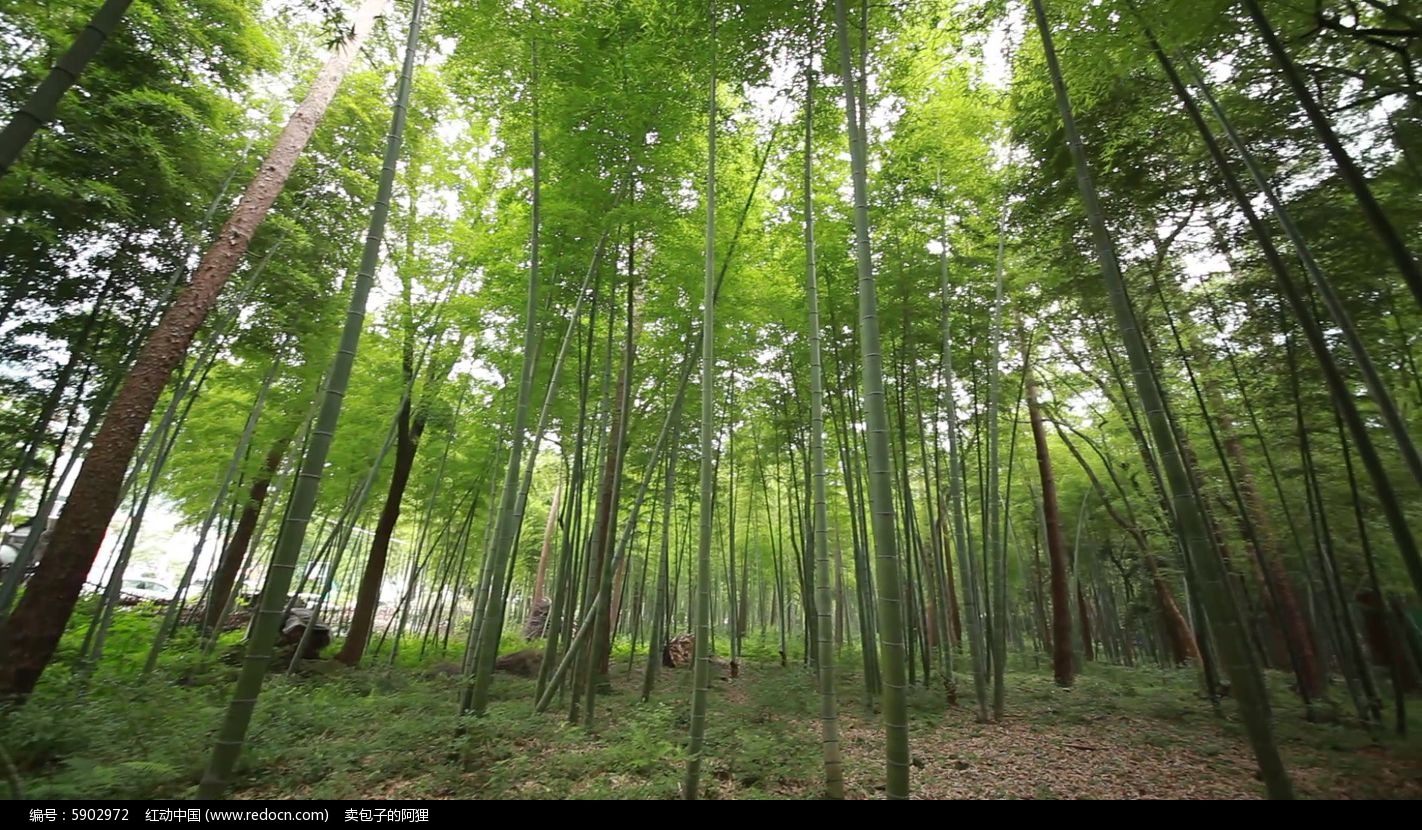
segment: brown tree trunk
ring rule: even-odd
[[[1190,441],[1183,435],[1179,435],[1180,454],[1200,494],[1202,510],[1211,541],[1225,567],[1228,578],[1227,584],[1235,594],[1236,601],[1241,611],[1250,619],[1257,619],[1245,577],[1232,555],[1224,529],[1210,505],[1202,467]],[[1251,558],[1246,565],[1252,569],[1255,585],[1263,585],[1263,577],[1256,560]]]
[[[1097,475],[1068,437],[1059,421],[1053,420],[1054,426],[1060,438],[1089,478],[1109,516],[1130,536],[1147,570],[1167,632],[1173,662],[1178,665],[1190,660],[1200,661],[1199,650],[1188,622],[1181,613],[1166,582],[1160,572],[1158,562],[1152,553],[1144,533],[1131,518],[1124,516],[1114,507]],[[1153,469],[1148,449],[1138,441],[1137,445],[1148,468]],[[1139,433],[1133,430],[1134,434],[1142,438]]]
[[[1052,651],[1055,682],[1062,686],[1070,686],[1073,680],[1074,668],[1072,659],[1070,597],[1067,552],[1062,530],[1054,477],[1040,407],[1038,402],[1036,381],[1032,369],[1027,367],[1026,395],[1042,490],[1042,504],[1049,558],[1052,601]]]
[[[411,403],[407,396],[398,416],[395,460],[387,496],[372,539],[370,551],[358,590],[356,603],[346,638],[336,659],[351,667],[359,663],[372,630],[381,592],[391,539],[400,515],[404,492],[408,482],[425,422],[423,414],[411,424]]]
[[[601,585],[603,572],[607,564],[607,557],[612,554],[613,527],[616,521],[617,481],[621,460],[624,454],[624,435],[623,422],[627,415],[625,411],[626,395],[631,367],[631,355],[626,353],[620,374],[610,426],[609,449],[605,457],[594,527],[597,531],[594,547],[594,554],[590,562],[595,585]],[[610,636],[613,608],[616,603],[615,591],[606,607],[604,619],[596,626],[594,643],[597,669],[602,676],[606,676],[610,666]]]
[[[621,610],[624,582],[630,556],[624,556],[618,564],[614,577],[611,599],[611,606],[609,614],[609,639],[614,635]]]
[[[1155,593],[1159,609],[1164,619],[1173,661],[1177,666],[1192,661],[1198,664],[1202,660],[1197,641],[1187,621],[1177,605],[1169,588],[1160,572],[1156,557],[1148,555],[1145,559]]]
[[[250,488],[247,501],[234,531],[223,551],[211,582],[203,620],[204,636],[215,637],[223,622],[222,615],[240,574],[273,478],[279,468],[292,436],[286,436],[275,443],[269,451],[262,469]]]
[[[215,304],[223,287],[240,263],[257,228],[281,192],[300,155],[320,121],[385,0],[369,0],[356,15],[354,36],[331,56],[256,173],[234,211],[199,264],[191,283],[173,302],[147,340],[100,427],[60,516],[46,555],[0,637],[0,697],[25,697],[33,690],[57,646],[115,511],[126,470],[155,406],[174,369],[181,364],[196,333]]]
[[[551,553],[553,537],[557,524],[557,520],[563,486],[563,482],[560,477],[551,504],[548,519],[546,523],[534,588],[532,606],[536,608],[545,595],[546,574]]]
[[[1323,691],[1323,674],[1313,647],[1313,642],[1291,581],[1285,569],[1270,519],[1266,511],[1240,438],[1232,418],[1224,408],[1216,385],[1207,381],[1206,386],[1214,400],[1213,409],[1223,437],[1224,448],[1234,466],[1237,484],[1251,520],[1259,549],[1255,552],[1266,570],[1272,587],[1273,606],[1295,659],[1299,662],[1299,673],[1307,684],[1309,697],[1317,697]]]
[[[1394,596],[1383,600],[1384,607],[1374,609],[1372,614],[1381,617],[1382,632],[1387,638],[1387,649],[1377,651],[1378,656],[1385,654],[1389,665],[1396,669],[1396,681],[1403,693],[1412,693],[1422,688],[1422,679],[1418,673],[1419,663],[1422,659],[1422,650],[1417,649],[1415,640],[1409,637],[1408,633],[1412,624],[1408,617],[1406,608],[1399,597]],[[1369,641],[1373,643],[1372,623],[1367,623]],[[1359,594],[1359,601],[1364,602],[1364,596]],[[1365,615],[1369,612],[1364,604]]]

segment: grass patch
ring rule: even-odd
[[[370,668],[268,677],[231,790],[237,798],[666,799],[678,797],[685,764],[692,673],[663,670],[651,702],[639,701],[643,662],[620,647],[613,660],[613,693],[598,696],[593,729],[570,723],[567,694],[542,715],[533,711],[534,680],[497,674],[485,717],[459,717],[460,680],[430,669],[443,656],[428,652],[420,663],[418,643],[406,643],[391,666],[388,648]],[[970,678],[959,675],[959,706],[948,708],[940,680],[908,690],[915,796],[924,798],[1259,797],[1251,759],[1229,699],[1216,714],[1191,673],[1090,664],[1071,689],[1058,688],[1046,670],[1019,659],[1008,674],[1008,713],[1003,723],[977,723]],[[0,719],[0,740],[16,764],[26,797],[47,799],[188,798],[196,792],[238,670],[219,660],[201,658],[180,640],[147,679],[138,674],[154,619],[132,612],[116,622],[111,654],[86,678],[69,670],[77,645],[66,640],[67,659],[54,665],[30,703]],[[822,775],[816,674],[795,661],[780,667],[778,654],[751,651],[739,680],[713,682],[699,797],[715,799],[819,798]],[[1349,721],[1309,723],[1302,705],[1280,693],[1275,706],[1277,738],[1302,796],[1422,797],[1422,742],[1373,733]],[[884,736],[877,711],[870,711],[857,655],[846,649],[837,675],[847,790],[851,798],[882,797]]]

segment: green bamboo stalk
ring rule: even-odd
[[[1104,280],[1127,353],[1135,383],[1173,493],[1176,524],[1192,565],[1201,576],[1204,599],[1210,609],[1210,622],[1219,635],[1217,639],[1262,776],[1271,798],[1293,798],[1293,789],[1274,740],[1267,694],[1259,669],[1252,663],[1238,610],[1230,600],[1224,564],[1208,544],[1201,504],[1194,500],[1189,474],[1180,456],[1150,361],[1149,353],[1135,317],[1118,264],[1115,245],[1108,230],[1056,54],[1043,0],[1033,0],[1033,9],[1057,103]]]
[[[940,267],[940,311],[942,336],[941,369],[943,380],[941,400],[947,422],[949,462],[949,490],[944,510],[948,514],[961,575],[964,614],[967,622],[970,659],[974,688],[978,722],[988,722],[988,701],[986,657],[989,645],[985,637],[982,602],[984,592],[980,583],[977,558],[966,524],[964,500],[964,464],[960,447],[957,407],[953,394],[954,381],[947,254],[947,214],[942,217],[939,263]]]
[[[988,347],[989,396],[987,410],[987,491],[983,499],[987,502],[987,524],[985,539],[991,555],[993,604],[1002,620],[1007,620],[1008,591],[1007,578],[1007,555],[1003,529],[1002,496],[1000,489],[1000,443],[999,439],[1001,383],[1000,350],[1004,300],[1004,257],[1007,228],[1005,204],[998,231],[999,236],[995,274],[994,298]],[[1000,721],[1005,714],[1005,679],[1007,627],[1004,623],[994,631],[992,646],[993,680],[993,716]]]
[[[1255,23],[1267,50],[1279,67],[1283,76],[1335,164],[1339,175],[1353,192],[1367,222],[1372,226],[1418,303],[1422,305],[1422,269],[1399,232],[1377,201],[1365,176],[1348,153],[1302,74],[1279,38],[1258,0],[1244,0],[1244,7]]]
[[[408,36],[376,198],[342,336],[319,415],[266,580],[252,638],[247,645],[244,663],[230,704],[219,731],[211,759],[198,787],[198,798],[219,799],[226,790],[243,747],[281,621],[281,612],[319,491],[319,485],[337,425],[359,343],[367,303],[379,262],[397,163],[400,157],[425,0],[413,0]]]
[[[530,255],[523,350],[523,361],[508,464],[506,469],[493,546],[486,566],[501,576],[509,559],[515,533],[514,520],[525,433],[535,371],[538,336],[537,316],[540,273],[541,192],[540,127],[537,107],[538,55],[536,38],[532,46],[533,123],[532,128],[532,188]],[[473,687],[467,687],[461,709],[482,716],[486,711],[501,631],[498,622],[502,617],[503,599],[486,595],[480,599],[483,616]],[[537,25],[537,4],[533,4],[533,23]]]
[[[803,179],[804,237],[806,264],[806,292],[811,383],[810,422],[810,446],[813,488],[816,609],[818,616],[817,667],[821,702],[820,713],[822,749],[825,769],[825,795],[831,799],[844,799],[844,788],[835,689],[835,665],[833,642],[833,610],[829,568],[823,377],[813,207],[813,104],[816,80],[811,57],[807,56]],[[811,25],[813,30],[817,4],[811,3]]]
[[[681,793],[684,800],[697,800],[707,711],[709,706],[711,611],[711,553],[714,513],[714,472],[713,468],[715,355],[716,250],[715,245],[717,102],[716,40],[717,28],[715,0],[708,0],[710,34],[710,78],[708,102],[708,140],[705,250],[702,328],[700,452],[700,530],[697,561],[696,598],[694,605],[694,683],[691,705],[687,761]]]
[[[183,605],[182,600],[193,577],[197,562],[209,532],[227,498],[228,491],[236,476],[237,470],[246,454],[264,407],[269,390],[282,364],[282,360],[279,355],[265,375],[246,423],[221,482],[218,493],[201,526],[188,564],[177,588],[178,593],[169,604],[142,670],[142,676],[147,677],[154,669],[165,642],[175,628]]]
[[[15,113],[0,133],[0,178],[9,171],[35,133],[54,118],[63,95],[78,79],[80,75],[121,22],[133,0],[106,0],[76,37],[72,44],[26,101]]]
[[[1422,558],[1400,503],[1346,383],[1325,339],[1316,317],[1306,303],[1266,228],[1253,209],[1239,181],[1230,169],[1216,139],[1187,95],[1181,98],[1220,170],[1224,181],[1251,227],[1289,305],[1305,336],[1353,438],[1363,465],[1378,493],[1380,504],[1415,589],[1422,594]],[[1312,261],[1297,229],[1273,197],[1273,190],[1235,130],[1232,122],[1192,65],[1200,92],[1262,191],[1270,197],[1285,228],[1292,228],[1296,247],[1306,263]],[[1407,435],[1406,427],[1383,387],[1381,397],[1375,399],[1381,408],[1394,408],[1394,417],[1383,416],[1385,421]],[[1170,76],[1174,74],[1172,63],[1166,58],[1161,64]],[[1327,284],[1327,279],[1318,271],[1315,279]],[[1344,314],[1338,325],[1345,327],[1349,318]],[[1177,94],[1183,91],[1176,76]],[[1157,52],[1157,59],[1163,58],[1163,52]]]
[[[909,794],[909,755],[904,628],[901,617],[902,593],[893,500],[892,459],[889,442],[875,282],[871,252],[867,200],[866,124],[856,96],[845,0],[836,0],[836,20],[848,127],[854,195],[854,218],[859,286],[860,340],[867,428],[871,509],[875,543],[879,596],[879,622],[884,692],[883,703],[887,770],[886,795],[890,800],[907,799]]]

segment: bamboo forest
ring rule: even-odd
[[[340,802],[347,822],[380,804],[493,799],[1422,799],[1422,551],[1422,0],[2,0],[0,26],[0,793],[41,806],[99,800]]]

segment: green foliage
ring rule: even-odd
[[[424,429],[386,571],[386,614],[416,565],[414,612],[457,598],[449,643],[462,649],[506,464],[520,368],[532,358],[536,410],[566,326],[574,335],[514,554],[511,607],[528,608],[553,491],[569,477],[580,422],[587,442],[577,556],[586,550],[630,281],[635,279],[632,395],[617,531],[621,534],[684,365],[697,401],[710,43],[702,0],[545,0],[533,3],[437,2],[421,53],[380,274],[315,513],[331,524],[368,481],[351,521],[366,541],[388,492],[392,458],[378,459],[407,388]],[[948,430],[958,430],[967,468],[964,510],[976,551],[986,534],[986,436],[1001,430],[1012,700],[1040,730],[1145,722],[1140,740],[1158,751],[1195,751],[1226,765],[1235,746],[1232,721],[1222,730],[1160,641],[1164,595],[1188,616],[1187,576],[1111,318],[1040,47],[1014,2],[874,2],[867,21],[868,199],[899,547],[937,615],[929,558],[956,571],[966,550],[934,533],[943,505]],[[1333,555],[1347,613],[1375,569],[1385,594],[1408,586],[1373,493],[1350,474],[1328,394],[1214,166],[1148,49],[1143,27],[1199,65],[1339,291],[1412,429],[1422,428],[1421,316],[1237,3],[1051,1],[1054,35],[1131,300],[1245,607],[1267,638],[1272,598],[1254,563],[1272,554],[1309,609],[1314,638],[1335,639],[1322,572]],[[720,2],[716,245],[725,280],[717,310],[714,572],[715,650],[728,654],[730,539],[747,586],[746,684],[713,684],[703,796],[770,798],[814,789],[813,676],[804,667],[803,526],[810,378],[804,319],[802,62],[812,54],[820,71],[811,154],[824,353],[829,540],[842,639],[839,692],[846,714],[873,710],[876,667],[860,645],[873,587],[850,170],[828,2],[811,37],[804,2]],[[125,375],[136,346],[217,226],[346,19],[338,4],[141,0],[0,189],[0,469],[33,450],[20,516]],[[458,680],[429,675],[420,619],[386,639],[361,671],[269,679],[243,766],[243,794],[324,797],[673,797],[684,748],[686,673],[666,672],[648,707],[618,689],[592,735],[531,713],[531,681],[498,676],[487,718],[457,721]],[[217,353],[159,481],[160,500],[189,528],[208,515],[263,378],[278,364],[264,412],[219,515],[226,534],[275,446],[300,446],[335,348],[380,168],[399,27],[390,26],[363,52],[194,348]],[[192,632],[180,626],[147,684],[137,676],[157,619],[151,606],[119,610],[90,681],[71,673],[93,605],[83,601],[38,698],[7,717],[5,746],[37,798],[184,797],[194,786],[233,668],[197,653]],[[1422,250],[1422,91],[1406,58],[1418,26],[1378,5],[1325,1],[1269,10],[1393,222]],[[1026,351],[1039,375],[1062,517],[1101,653],[1067,694],[1036,673],[1037,614],[1048,615],[1039,565],[1039,489],[1018,399]],[[0,103],[12,111],[96,4],[15,0],[0,21]],[[1284,751],[1337,764],[1339,787],[1376,767],[1343,754],[1371,740],[1356,724],[1304,724],[1284,674],[1289,655],[1262,641]],[[702,450],[689,407],[675,426],[672,635],[687,630]],[[644,506],[631,547],[614,665],[625,665],[635,622],[645,640],[653,603],[640,575],[669,518]],[[928,616],[906,613],[918,681],[907,693],[917,754],[922,736],[975,728],[944,704],[938,650],[926,684],[920,648]],[[534,50],[538,49],[543,223],[536,354],[521,345],[529,259]],[[1422,500],[1366,395],[1357,400],[1409,522],[1422,528]],[[291,491],[288,477],[273,488],[249,581],[259,583]],[[997,343],[989,332],[998,244],[1004,246],[1005,330]],[[334,601],[348,606],[365,554],[347,548]],[[1000,353],[1002,405],[996,425],[986,410],[992,350]],[[946,306],[956,383],[944,389],[939,312]],[[1339,686],[1314,703],[1318,717],[1354,717]],[[524,649],[512,610],[498,652]],[[1051,782],[991,794],[1059,797]],[[558,526],[547,578],[551,584],[569,527]],[[1247,473],[1260,500],[1255,512],[1235,490]],[[1246,524],[1270,527],[1274,540],[1260,551]],[[939,290],[939,246],[946,242],[948,297]],[[953,674],[968,689],[970,661],[957,654]],[[1136,668],[1107,667],[1134,645]],[[568,319],[591,269],[582,317]],[[940,412],[945,391],[956,402],[956,424]],[[300,556],[310,566],[322,541],[312,537]],[[149,527],[142,550],[173,529]],[[1329,331],[1346,376],[1355,368]]]

